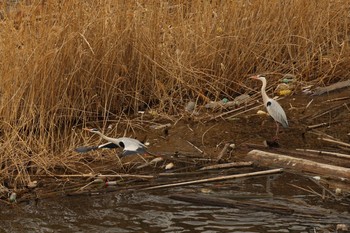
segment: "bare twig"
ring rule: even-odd
[[[226,153],[230,145],[230,143],[225,143],[224,147],[220,152],[217,157],[217,161],[220,161],[222,158]]]
[[[91,174],[81,174],[55,175],[56,174],[50,175],[34,175],[32,176],[47,177],[51,177],[70,178],[87,178],[92,177],[101,178],[108,177],[127,178],[137,178],[146,179],[150,179],[154,178],[154,176],[148,175],[127,174],[111,174],[107,175],[97,174],[93,174],[89,173]]]
[[[318,150],[306,149],[295,149],[298,151],[309,152],[316,153],[320,155],[330,155],[342,158],[350,159],[350,155],[346,154],[338,153],[334,152],[322,151]]]
[[[255,176],[265,175],[270,174],[279,173],[283,171],[283,169],[279,168],[278,169],[274,169],[249,173],[241,174],[230,175],[226,176],[222,176],[210,178],[182,182],[166,184],[148,187],[141,190],[151,190],[165,188],[183,186],[187,185],[205,183],[233,179],[243,178]]]
[[[253,162],[233,162],[231,163],[219,164],[207,166],[205,167],[203,167],[199,170],[206,170],[219,169],[228,168],[237,167],[241,167],[252,166],[253,164]]]
[[[327,138],[321,137],[317,139],[332,143],[336,144],[341,146],[350,147],[350,144],[349,143],[341,142],[343,141]]]
[[[203,151],[192,143],[190,141],[186,140],[188,144],[189,144],[202,154],[205,152]]]
[[[348,97],[340,97],[332,99],[327,100],[326,102],[333,102],[337,101],[346,100],[350,99],[350,97],[346,96]]]
[[[313,125],[307,126],[307,130],[308,128],[309,130],[318,128],[328,126],[332,124],[334,124],[344,122],[344,120],[336,120],[338,121],[326,122],[325,122]]]

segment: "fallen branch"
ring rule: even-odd
[[[198,170],[206,170],[219,169],[228,168],[237,167],[241,167],[252,166],[253,164],[253,162],[233,162],[231,163],[219,164],[207,166],[200,169]]]
[[[264,203],[255,202],[251,201],[239,201],[226,198],[204,195],[199,195],[197,194],[193,195],[175,194],[168,197],[175,200],[187,202],[204,205],[217,206],[237,208],[242,208],[246,209],[247,208],[259,211],[267,211],[282,214],[291,214],[295,211],[287,207],[285,207],[280,205],[276,205]]]
[[[230,143],[226,143],[224,146],[224,147],[220,152],[217,157],[217,161],[220,161],[221,159],[226,153],[230,145]]]
[[[214,120],[218,118],[221,118],[226,115],[231,113],[236,112],[242,109],[244,109],[250,106],[255,104],[255,101],[253,101],[253,102],[241,107],[225,112],[211,118],[210,117],[209,122],[210,120]],[[248,110],[250,110],[260,107],[261,105],[254,107],[250,109]],[[239,114],[241,114],[240,112]]]
[[[204,154],[204,151],[203,151],[195,145],[189,141],[187,140],[186,140],[188,144],[189,144],[193,147],[199,152],[202,154]]]
[[[48,175],[32,175],[35,176],[46,177],[50,177],[69,178],[88,178],[92,177],[101,178],[108,177],[127,178],[136,178],[147,179],[151,179],[155,177],[151,175],[145,175],[127,174],[114,174],[106,175],[98,174],[94,174],[88,173],[90,174],[76,174],[60,175],[56,174]]]
[[[328,86],[326,87],[317,87],[315,90],[314,94],[312,94],[313,96],[316,95],[321,95],[325,93],[328,93],[335,90],[343,88],[350,86],[350,80],[345,80],[347,81],[342,81]]]
[[[339,153],[333,152],[324,151],[308,149],[295,149],[298,151],[309,152],[313,153],[317,153],[319,155],[326,155],[337,156],[335,157],[350,159],[350,155],[346,154]]]
[[[350,144],[349,143],[341,142],[343,141],[327,138],[321,137],[317,139],[332,143],[336,144],[341,146],[350,147]]]
[[[264,175],[270,174],[279,173],[283,171],[284,170],[280,168],[278,169],[274,169],[249,173],[223,176],[208,178],[204,179],[187,181],[183,182],[173,183],[154,186],[153,186],[141,189],[142,190],[149,190],[165,188],[172,187],[182,186],[196,184],[212,182],[227,180],[232,179],[244,178],[248,177]]]
[[[309,121],[327,114],[331,113],[331,112],[339,109],[346,106],[347,103],[345,102],[343,103],[342,103],[336,106],[333,106],[326,110],[325,111],[323,110],[314,114],[305,116],[300,119],[301,120],[307,119]]]
[[[337,101],[346,100],[350,99],[350,97],[348,96],[346,97],[340,97],[332,99],[327,100],[326,102],[333,102]]]
[[[253,161],[261,166],[265,166],[272,167],[277,166],[294,170],[301,172],[307,172],[335,177],[340,177],[350,179],[350,169],[348,168],[337,166],[320,163],[313,161],[305,159],[297,158],[289,156],[273,153],[257,150],[253,150],[248,153],[246,158]]]

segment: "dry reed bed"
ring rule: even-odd
[[[32,0],[16,5],[2,4],[2,17],[0,31],[0,89],[1,136],[0,157],[1,171],[0,184],[14,188],[20,188],[29,182],[32,173],[50,173],[57,167],[64,167],[69,172],[77,170],[82,157],[72,155],[71,151],[83,138],[79,128],[87,124],[97,124],[104,128],[108,120],[116,122],[115,134],[121,134],[135,126],[130,123],[125,131],[120,124],[121,120],[138,111],[152,108],[163,114],[178,114],[189,99],[205,102],[235,95],[250,90],[246,81],[247,75],[254,73],[270,73],[270,80],[276,80],[281,74],[292,73],[305,82],[314,80],[321,84],[332,82],[347,76],[350,69],[349,28],[349,1],[331,1],[327,0],[311,1],[298,0],[282,1],[142,1],[97,1],[93,0],[81,2],[69,1],[38,1]]]

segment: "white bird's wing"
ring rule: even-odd
[[[280,123],[283,127],[287,128],[288,126],[288,121],[285,112],[281,106],[276,100],[272,99],[268,99],[268,100],[265,107],[266,107],[269,114],[274,120]]]
[[[132,138],[123,137],[118,139],[119,140],[124,144],[123,155],[127,155],[140,153],[141,154],[146,152],[146,147],[144,144],[137,140]]]
[[[114,148],[118,148],[119,146],[120,145],[116,145],[116,144],[112,142],[109,142],[98,146],[99,150],[101,148],[107,148],[111,149]]]

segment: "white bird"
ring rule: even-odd
[[[84,153],[89,151],[104,148],[108,148],[110,149],[115,148],[119,148],[117,147],[123,148],[122,156],[125,156],[135,154],[143,154],[148,153],[146,150],[146,146],[142,143],[136,139],[125,137],[118,138],[114,138],[108,137],[101,133],[98,129],[93,128],[91,129],[85,128],[83,129],[96,134],[97,134],[103,138],[104,139],[108,141],[109,142],[98,146],[88,147],[80,147],[75,149],[76,151],[80,153]]]
[[[275,136],[275,140],[277,140],[278,139],[279,125],[280,124],[285,128],[289,127],[287,118],[285,112],[279,103],[275,100],[268,97],[266,93],[266,87],[267,83],[266,78],[260,75],[256,75],[256,76],[249,77],[253,79],[259,80],[262,82],[261,93],[264,105],[266,107],[267,111],[271,117],[275,120],[277,128],[276,131]]]

